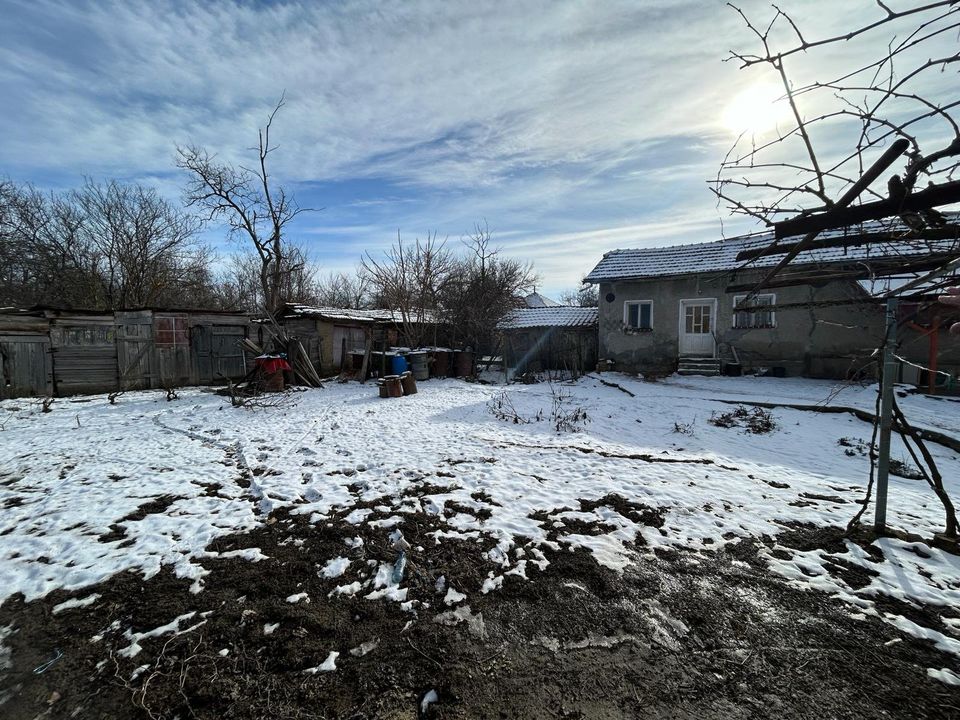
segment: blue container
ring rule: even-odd
[[[407,370],[407,362],[405,357],[401,355],[396,355],[391,358],[391,362],[392,374],[399,375]]]

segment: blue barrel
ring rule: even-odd
[[[407,370],[407,362],[405,357],[401,355],[396,355],[391,358],[391,363],[392,373],[396,375],[400,375]]]

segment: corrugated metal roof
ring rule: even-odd
[[[397,323],[403,323],[403,314],[397,310],[381,309],[363,310],[340,308],[312,306],[294,303],[286,303],[280,314],[281,317],[293,317],[297,316],[321,318],[325,320],[358,323],[392,322]],[[425,310],[422,317],[422,322],[427,323],[436,322],[433,313]],[[416,323],[416,317],[411,319]]]
[[[748,263],[736,260],[736,255],[742,251],[770,246],[774,238],[772,232],[702,243],[638,249],[619,249],[607,253],[584,280],[589,283],[613,280],[634,279],[729,271],[741,269],[773,267],[782,259],[783,255],[761,257]],[[842,264],[860,261],[941,254],[960,253],[960,244],[957,240],[913,241],[882,242],[852,247],[839,247],[801,252],[790,265]],[[889,231],[889,225],[871,223],[853,228],[821,233],[820,238],[839,238],[861,235],[865,233]],[[782,239],[780,245],[799,241],[799,237]]]
[[[598,309],[588,307],[553,306],[540,308],[524,308],[513,310],[498,324],[498,328],[502,330],[544,327],[589,327],[597,325],[598,319]]]

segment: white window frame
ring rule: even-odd
[[[631,330],[644,331],[651,331],[654,326],[654,304],[653,300],[634,300],[630,301],[624,301],[623,306],[623,326]],[[629,324],[629,307],[632,305],[649,305],[650,309],[650,317],[649,328],[634,327]],[[640,320],[640,311],[638,308],[638,323]]]
[[[770,317],[770,323],[767,325],[754,325],[752,319],[755,315],[757,311],[740,311],[736,310],[737,306],[748,296],[744,295],[734,295],[732,307],[733,309],[731,321],[731,327],[735,329],[771,329],[777,327],[777,322],[775,309],[776,303],[776,293],[762,293],[754,296],[754,299],[759,298],[769,298],[771,307],[769,311]],[[747,324],[743,326],[737,324],[738,315],[742,312],[746,312],[750,318]]]

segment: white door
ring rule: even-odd
[[[715,342],[714,329],[716,314],[717,301],[713,299],[706,300],[699,299],[695,300],[680,300],[680,307],[679,348],[681,356],[715,356]]]

